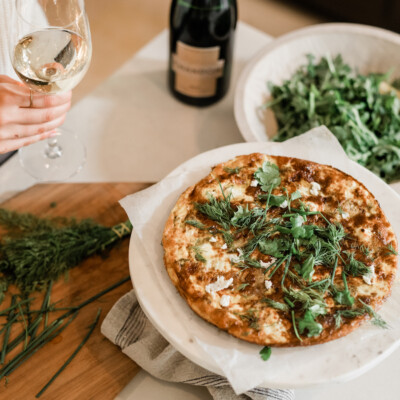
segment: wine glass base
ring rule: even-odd
[[[64,130],[59,130],[59,136],[57,136],[57,142],[62,150],[61,156],[56,158],[50,158],[46,156],[46,150],[48,147],[48,140],[44,140],[19,149],[19,159],[21,164],[25,171],[37,180],[43,182],[51,182],[64,181],[78,173],[83,167],[86,161],[86,151],[85,147],[78,137],[78,136]]]

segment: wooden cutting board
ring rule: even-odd
[[[81,310],[77,318],[57,337],[41,349],[9,376],[6,388],[3,380],[0,384],[0,398],[18,400],[34,399],[36,394],[63,364],[83,339],[95,317],[98,309],[101,308],[101,317],[95,330],[80,352],[40,398],[44,400],[51,399],[85,400],[90,399],[113,399],[139,371],[138,366],[100,333],[101,323],[114,303],[133,287],[129,281]],[[47,217],[62,216],[81,218],[91,218],[104,225],[109,226],[127,220],[127,215],[117,202],[126,195],[146,188],[150,184],[138,183],[106,183],[102,184],[43,184],[37,185],[15,196],[0,206],[21,212],[28,212]],[[111,250],[107,257],[94,256],[70,271],[68,283],[61,279],[53,288],[51,302],[62,300],[60,307],[76,305],[129,275],[128,266],[128,255],[129,239],[125,239]],[[9,301],[7,298],[0,308],[5,308]]]

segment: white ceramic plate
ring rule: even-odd
[[[268,81],[278,84],[289,78],[299,67],[307,62],[306,54],[314,54],[317,59],[328,54],[332,56],[341,54],[345,62],[358,69],[359,73],[380,72],[386,72],[393,69],[393,78],[400,76],[400,35],[383,29],[362,25],[333,23],[312,26],[289,33],[271,42],[252,59],[243,71],[236,87],[234,107],[236,121],[243,137],[247,141],[266,141],[276,133],[276,123],[272,112],[265,113],[261,111],[260,107],[270,95],[267,86]]]
[[[330,164],[350,174],[362,182],[374,193],[392,224],[398,237],[400,232],[400,223],[399,196],[379,178],[361,166],[347,159],[335,138],[325,128],[319,128],[320,135],[309,134],[281,143],[268,142],[262,143],[246,143],[228,146],[203,153],[183,164],[169,175],[177,177],[188,174],[184,183],[175,186],[171,193],[163,194],[171,183],[167,178],[158,184],[161,189],[156,192],[154,207],[148,207],[149,199],[143,194],[137,198],[144,199],[129,208],[129,198],[122,203],[132,221],[135,221],[135,214],[131,214],[132,210],[136,209],[138,224],[149,228],[156,233],[146,237],[147,252],[136,235],[132,235],[129,256],[130,272],[137,296],[143,310],[156,328],[177,350],[194,362],[215,373],[228,376],[222,372],[222,368],[199,344],[198,340],[225,352],[234,351],[235,357],[251,360],[261,371],[264,386],[277,388],[309,386],[329,382],[342,382],[356,377],[365,372],[389,355],[400,343],[400,329],[378,330],[367,324],[345,337],[325,344],[303,348],[274,348],[272,358],[266,363],[256,364],[260,361],[257,353],[261,347],[234,338],[201,319],[188,306],[178,293],[170,281],[162,261],[162,250],[160,243],[163,227],[170,209],[187,186],[198,181],[211,166],[241,154],[248,154],[255,152],[304,158],[317,162]],[[382,309],[383,318],[398,321],[400,297],[399,285],[395,285],[392,296]],[[325,150],[316,152],[312,149],[316,145]],[[144,213],[150,215],[144,221],[141,217]],[[153,256],[159,262],[150,262]],[[152,253],[159,253],[156,257]]]

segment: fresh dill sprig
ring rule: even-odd
[[[299,290],[296,290],[292,288],[284,288],[283,291],[285,296],[284,299],[288,304],[294,306],[298,309],[305,311],[305,310],[310,309],[314,306],[317,306],[321,308],[326,309],[326,304],[322,294],[311,288],[307,287],[304,287]]]
[[[259,325],[258,323],[259,319],[256,315],[256,311],[252,309],[250,309],[245,313],[235,313],[235,315],[239,316],[242,320],[247,322],[249,325],[249,327],[255,330],[259,330]]]
[[[394,248],[392,245],[393,244],[389,244],[386,248],[388,250],[389,254],[399,255],[399,254]]]
[[[226,230],[230,230],[230,224],[231,218],[235,215],[230,202],[231,194],[229,195],[220,200],[215,198],[213,195],[210,195],[208,202],[202,203],[195,203],[195,207],[198,211],[212,220],[217,222]]]
[[[191,247],[195,254],[195,259],[200,262],[205,263],[207,262],[206,258],[204,257],[202,253],[201,248],[199,245],[196,245]]]
[[[340,310],[336,311],[334,315],[335,321],[335,325],[336,329],[339,329],[342,324],[342,317],[352,319],[358,316],[360,316],[366,314],[366,310],[363,308],[356,308],[354,309],[344,310]]]
[[[248,285],[249,287],[249,283],[244,283],[240,284],[237,288],[237,291],[243,291]]]
[[[185,220],[185,224],[193,226],[201,230],[205,230],[207,228],[206,225],[205,225],[199,221],[195,220]]]
[[[223,170],[230,175],[234,174],[238,174],[242,168],[243,167],[238,167],[232,168],[228,167],[224,167]]]
[[[363,244],[359,247],[359,248],[362,253],[363,254],[367,257],[370,257],[371,251],[368,247]]]
[[[345,266],[345,270],[347,274],[349,274],[353,276],[362,276],[367,274],[370,273],[371,269],[362,262],[353,258],[355,257],[353,252],[345,251],[344,254],[346,254],[347,258],[347,262]]]
[[[40,219],[30,214],[12,214],[2,211],[3,216],[2,223],[8,229],[8,234],[3,237],[0,243],[0,291],[9,284],[15,284],[24,296],[32,292],[45,289],[50,280],[56,281],[59,277],[63,276],[72,268],[88,257],[97,253],[103,252],[121,239],[129,235],[133,229],[131,223],[127,221],[110,228],[100,225],[91,220],[77,221],[73,219]],[[17,217],[14,222],[9,220],[10,215]]]
[[[267,298],[263,298],[262,301],[266,303],[269,306],[276,309],[282,311],[287,312],[289,311],[289,307],[287,304],[275,301],[271,299]]]
[[[363,305],[367,313],[370,315],[372,323],[377,326],[381,328],[386,329],[389,327],[388,325],[382,318],[378,313],[376,313],[374,309],[370,306],[361,300],[359,300]]]
[[[0,208],[0,226],[3,226],[7,230],[9,235],[12,236],[20,235],[24,233],[33,232],[48,232],[58,227],[68,224],[71,221],[64,218],[41,218],[29,213],[22,213],[2,208]]]

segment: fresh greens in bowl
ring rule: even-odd
[[[363,75],[355,71],[338,55],[333,58],[326,56],[317,61],[313,55],[307,55],[308,62],[297,70],[291,77],[280,85],[268,83],[272,99],[263,105],[274,112],[278,125],[278,131],[273,140],[280,142],[298,135],[312,128],[325,124],[338,139],[349,157],[369,169],[388,182],[400,179],[400,101],[396,88],[399,82],[388,84],[389,74],[372,73]]]

